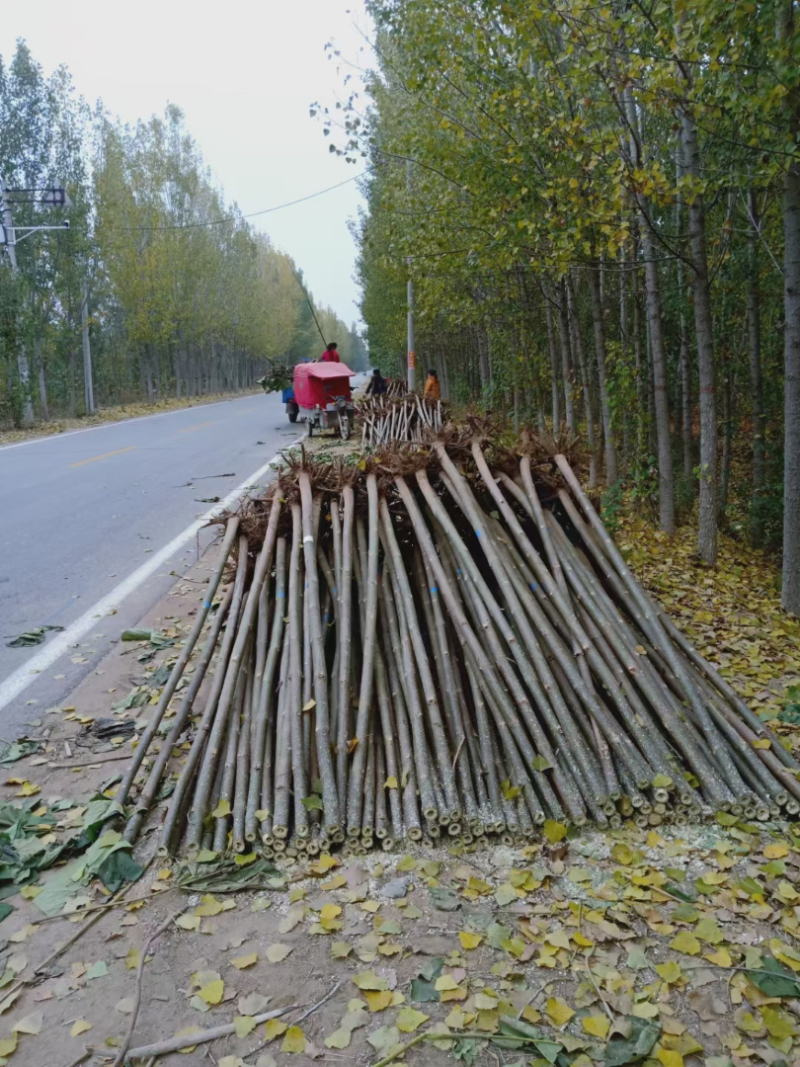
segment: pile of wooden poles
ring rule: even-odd
[[[636,582],[563,453],[548,456],[531,438],[508,451],[454,437],[339,467],[298,460],[263,499],[250,499],[227,523],[219,563],[205,602],[117,795],[129,815],[126,838],[134,840],[165,783],[174,784],[158,833],[162,854],[200,850],[316,853],[342,844],[357,854],[377,842],[387,849],[402,841],[447,837],[468,844],[486,833],[514,842],[536,836],[545,820],[616,828],[628,817],[641,826],[681,823],[720,811],[759,821],[800,810],[797,766],[791,756]],[[189,661],[195,666],[172,717],[163,718]],[[235,557],[233,580],[218,598]],[[203,651],[192,654],[204,630]]]
[[[393,398],[386,395],[365,398],[357,403],[357,411],[362,421],[362,449],[376,449],[399,443],[419,443],[425,440],[430,432],[437,433],[442,430],[445,418],[441,401],[428,401],[416,394],[408,394],[399,398]]]
[[[386,396],[390,398],[400,398],[406,395],[408,391],[408,386],[406,380],[402,378],[386,378],[387,387]]]

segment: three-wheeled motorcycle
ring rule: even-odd
[[[309,437],[315,429],[337,429],[342,439],[349,439],[355,411],[351,395],[350,380],[352,373],[344,363],[317,362],[297,364],[294,369],[293,388],[284,390],[282,396],[290,422],[302,421],[307,423]]]

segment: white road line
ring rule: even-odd
[[[59,440],[75,435],[128,425],[132,423],[176,415],[188,411],[194,411],[200,408],[208,408],[224,404],[235,403],[242,400],[258,398],[260,394],[248,394],[243,396],[191,407],[174,409],[170,411],[158,413],[153,415],[136,417],[129,419],[113,421],[96,426],[89,427],[60,434],[52,434],[6,445],[0,447],[0,453],[12,449],[54,440]]]
[[[233,505],[241,496],[281,460],[280,452],[231,492],[224,499],[195,521],[91,607],[87,611],[36,653],[0,684],[0,711],[34,682],[40,673],[50,667],[65,653],[98,624],[98,620],[116,608],[205,526],[211,518]]]

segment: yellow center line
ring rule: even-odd
[[[198,424],[179,430],[178,432],[185,433],[193,432],[200,429],[214,424],[215,420],[212,420]]]
[[[70,465],[71,468],[75,468],[100,460],[136,449],[139,446],[128,446],[128,447],[100,455],[88,458],[77,462]]]

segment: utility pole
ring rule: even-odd
[[[87,416],[95,413],[93,390],[92,363],[91,358],[89,330],[88,299],[88,287],[85,281],[82,288],[81,319],[83,349],[84,371],[85,401],[85,410]]]
[[[22,426],[26,427],[32,425],[34,416],[30,384],[30,370],[24,340],[18,347],[17,360],[23,405],[22,412]],[[2,197],[2,205],[4,237],[13,276],[17,278],[19,271],[16,252],[16,236],[11,209],[11,204],[5,182],[0,179],[0,193]]]
[[[409,392],[414,392],[416,383],[415,358],[414,306],[414,287],[411,272],[412,257],[408,256],[406,261],[408,266],[407,299],[408,310],[407,317],[407,384]],[[412,163],[410,159],[407,163],[407,190],[410,195],[412,182],[411,173]]]

